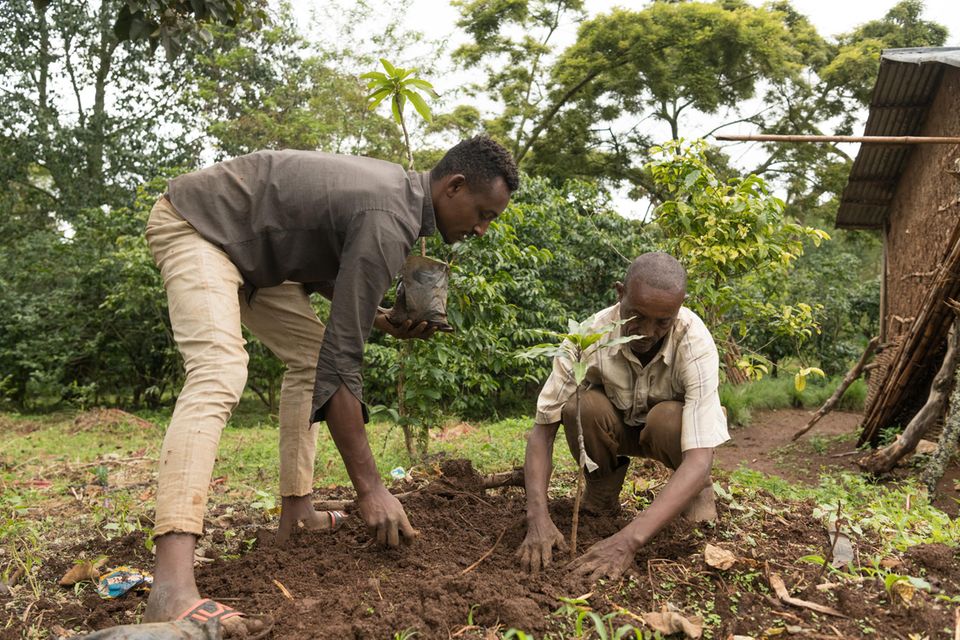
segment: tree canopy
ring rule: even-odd
[[[427,169],[454,140],[485,131],[512,148],[524,172],[523,186],[486,238],[448,248],[433,239],[429,251],[453,264],[450,316],[459,331],[414,346],[406,387],[409,403],[478,416],[525,408],[545,374],[544,363],[518,361],[512,353],[542,341],[541,330],[557,331],[613,302],[613,284],[636,253],[660,247],[679,255],[695,280],[690,303],[709,319],[719,340],[776,366],[797,358],[835,372],[843,369],[876,327],[879,242],[869,234],[832,232],[830,242],[814,230],[830,225],[852,160],[837,146],[766,145],[756,165],[740,168],[724,146],[679,144],[741,122],[772,133],[851,133],[870,95],[883,47],[943,45],[947,28],[924,18],[920,0],[905,0],[832,40],[785,0],[766,3],[655,0],[643,6],[593,14],[583,0],[455,0],[464,41],[448,58],[481,78],[474,87],[431,103],[432,121],[410,126],[416,165]],[[403,131],[385,110],[368,110],[364,78],[382,56],[438,85],[447,53],[440,44],[399,26],[405,0],[383,8],[363,3],[329,6],[322,38],[309,36],[290,6],[253,0],[112,0],[101,3],[11,0],[0,4],[0,238],[0,400],[20,408],[107,402],[133,406],[169,402],[182,374],[167,322],[163,289],[141,235],[146,216],[170,177],[216,160],[266,148],[293,148],[366,155],[406,164]],[[382,404],[391,404],[399,355],[393,338],[376,335],[368,346],[368,394]],[[261,345],[251,345],[251,384],[266,403],[274,403],[282,369]],[[617,188],[650,205],[646,219],[630,220],[617,215]]]

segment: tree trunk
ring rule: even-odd
[[[845,392],[854,381],[859,378],[867,362],[874,352],[879,342],[879,336],[871,339],[861,357],[854,367],[847,373],[838,387],[832,395],[816,413],[812,417],[806,425],[792,436],[793,441],[797,440],[798,438],[812,429],[817,422],[828,413],[833,410],[843,396]]]
[[[894,442],[859,461],[858,465],[866,471],[876,474],[889,472],[904,456],[914,451],[918,442],[934,424],[943,417],[948,402],[951,384],[960,361],[960,320],[955,319],[947,338],[948,347],[942,364],[933,381],[928,399],[924,405]],[[955,401],[951,401],[951,411],[956,411],[960,406],[960,397]],[[954,395],[958,394],[955,388]]]
[[[956,368],[954,374],[954,385],[949,402],[949,407],[939,441],[937,450],[924,470],[922,475],[922,479],[932,497],[935,492],[937,483],[943,477],[945,469],[955,451],[960,440],[960,368]],[[955,325],[951,332],[956,333],[960,332]]]

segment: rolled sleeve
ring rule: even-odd
[[[369,417],[363,398],[362,360],[364,344],[371,330],[380,301],[401,266],[415,239],[416,230],[410,230],[390,211],[370,210],[359,213],[348,232],[335,285],[330,314],[318,360],[311,416],[311,423],[324,420],[326,403],[342,384],[360,401],[365,423]]]
[[[681,439],[681,451],[697,448],[712,448],[718,446],[729,439],[726,418],[721,406],[719,395],[719,357],[713,340],[695,336],[680,345],[682,354],[679,374],[684,391],[684,404],[682,416]]]
[[[575,379],[571,368],[567,360],[561,357],[555,357],[553,361],[553,369],[538,397],[535,421],[539,424],[551,424],[560,422],[563,407],[576,390]]]

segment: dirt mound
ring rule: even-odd
[[[525,534],[525,500],[521,489],[467,490],[481,479],[466,461],[447,461],[440,466],[446,474],[405,497],[405,510],[422,535],[413,545],[392,551],[376,547],[359,518],[350,518],[337,533],[300,532],[288,546],[276,546],[272,530],[255,525],[256,519],[237,518],[222,529],[214,517],[200,546],[216,547],[215,559],[196,568],[200,592],[251,613],[271,613],[279,622],[271,637],[293,640],[323,638],[392,638],[396,632],[417,631],[417,638],[484,638],[490,629],[519,628],[538,637],[569,637],[578,610],[588,607],[616,627],[625,624],[643,627],[637,616],[670,605],[686,615],[703,617],[717,639],[743,633],[758,637],[766,630],[793,626],[810,632],[863,638],[865,626],[883,630],[884,637],[907,637],[914,632],[934,638],[953,623],[953,609],[938,603],[931,594],[917,592],[909,608],[891,602],[881,580],[839,584],[826,591],[815,588],[822,581],[818,567],[797,560],[828,545],[823,523],[811,516],[812,504],[782,504],[771,498],[750,516],[721,504],[718,524],[696,528],[676,521],[639,552],[628,576],[621,580],[592,586],[570,580],[563,558],[535,578],[521,573],[514,553]],[[134,595],[106,602],[87,590],[78,595],[65,591],[63,599],[44,603],[45,623],[85,631],[129,623],[145,597]],[[92,538],[75,549],[90,557],[106,553],[112,562],[149,567],[153,561],[143,545],[144,533],[136,533],[108,542]],[[580,517],[580,551],[623,527],[636,512],[630,506],[617,518]],[[765,573],[770,569],[783,577],[792,596],[839,609],[849,618],[834,618],[789,605],[773,598]],[[927,545],[907,554],[909,561],[924,565],[928,580],[942,573],[951,580],[950,547]],[[707,566],[702,556],[707,542],[732,550],[742,559],[734,568],[723,572]],[[551,515],[560,530],[569,534],[573,501],[563,498],[551,500]],[[75,555],[68,553],[44,566],[43,579],[56,579]],[[21,637],[16,618],[10,628],[0,631],[0,638]],[[585,601],[570,601],[590,591]]]
[[[99,430],[109,429],[124,425],[137,426],[146,429],[152,429],[157,428],[153,423],[135,415],[116,408],[95,408],[79,414],[74,420],[74,427],[76,431]]]

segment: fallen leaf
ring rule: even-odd
[[[852,544],[848,536],[837,528],[829,528],[828,532],[832,548],[832,555],[831,566],[838,569],[851,564],[854,559],[854,552]]]
[[[936,453],[939,447],[938,444],[928,440],[921,439],[917,444],[913,452],[914,455],[927,455]]]
[[[830,607],[790,596],[782,579],[776,574],[771,573],[768,576],[769,583],[780,600],[788,604],[809,609],[829,615],[846,618],[847,616]]]
[[[903,580],[894,583],[891,587],[890,591],[897,596],[904,606],[909,606],[911,603],[916,590],[914,586],[909,581]]]
[[[726,570],[732,567],[737,561],[737,556],[731,552],[720,547],[707,543],[705,547],[704,554],[706,564],[711,567]]]
[[[273,579],[273,583],[278,587],[284,596],[290,600],[294,599],[291,593],[282,583],[275,579]]]
[[[702,633],[702,622],[700,618],[696,617],[689,619],[680,614],[669,611],[665,608],[659,613],[652,612],[642,614],[644,622],[654,630],[665,635],[669,635],[674,633],[683,632],[687,637],[695,639],[700,638]]]
[[[884,557],[880,562],[880,566],[886,569],[893,569],[898,567],[902,565],[902,561],[898,558],[894,557]]]
[[[102,557],[94,561],[86,561],[77,563],[66,572],[59,582],[59,586],[72,586],[80,582],[87,580],[94,582],[98,580],[100,575],[99,568],[103,566],[108,558]]]

